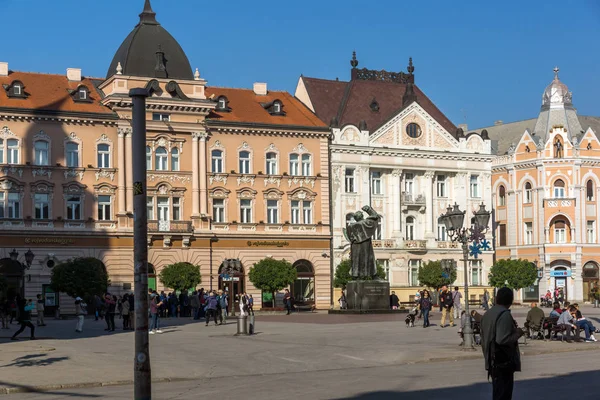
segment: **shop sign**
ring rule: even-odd
[[[66,246],[74,244],[74,240],[69,238],[62,238],[46,237],[41,238],[25,238],[24,242],[27,245],[55,245]]]
[[[248,241],[247,244],[250,247],[284,247],[289,246],[289,242],[285,241]]]
[[[550,276],[559,278],[560,277],[570,277],[571,275],[571,270],[552,270],[554,271],[550,271]]]
[[[561,288],[566,286],[566,281],[563,279],[558,279],[556,282],[556,287],[557,287]]]

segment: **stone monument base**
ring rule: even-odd
[[[346,284],[346,298],[348,310],[365,312],[379,310],[390,310],[390,287],[389,282],[375,280],[363,281],[351,281]]]

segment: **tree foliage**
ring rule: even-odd
[[[419,267],[418,275],[418,279],[421,285],[435,289],[438,289],[445,285],[451,285],[456,281],[457,273],[455,268],[449,269],[450,273],[449,276],[442,266],[441,261],[430,261]]]
[[[351,263],[350,259],[340,262],[337,267],[334,276],[334,287],[339,288],[344,288],[349,281],[356,280],[372,280],[372,277],[360,277],[355,279],[350,275]],[[386,274],[384,269],[382,265],[378,263],[377,266],[377,277],[382,280],[386,279]]]
[[[4,293],[8,285],[6,280],[4,276],[0,275],[0,293]]]
[[[506,287],[515,290],[531,286],[534,284],[537,278],[537,269],[535,265],[527,260],[521,259],[500,259],[491,268],[488,277],[490,285],[497,288]]]
[[[255,287],[265,292],[273,294],[273,298],[275,298],[275,293],[285,288],[293,283],[297,277],[297,272],[290,262],[283,259],[282,260],[278,260],[271,258],[265,258],[256,263],[249,271],[249,279]]]
[[[200,267],[199,266],[184,262],[171,264],[164,267],[159,274],[159,280],[164,286],[175,290],[176,291],[186,291],[189,289],[193,289],[201,283]]]
[[[74,297],[79,296],[85,299],[89,299],[95,295],[100,295],[106,292],[109,281],[107,272],[105,267],[100,260],[93,258],[77,258],[57,265],[52,269],[51,280],[51,286],[54,291],[67,293],[70,296]]]

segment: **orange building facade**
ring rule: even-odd
[[[79,69],[69,69],[64,76],[10,71],[6,62],[0,64],[0,160],[0,272],[8,278],[13,291],[22,290],[28,299],[43,291],[51,301],[48,306],[68,313],[74,305],[66,295],[53,293],[49,286],[52,267],[73,257],[95,257],[105,264],[111,280],[110,292],[119,294],[133,289],[133,194],[131,100],[127,95],[132,88],[146,88],[151,95],[147,100],[147,142],[146,146],[150,285],[165,290],[157,277],[163,267],[179,261],[200,265],[204,289],[229,287],[236,293],[249,292],[259,306],[262,294],[248,280],[248,271],[258,260],[268,257],[287,260],[297,268],[299,277],[290,288],[297,301],[328,309],[331,303],[331,284],[328,150],[329,128],[289,93],[268,90],[266,83],[256,83],[252,89],[233,89],[210,87],[191,66],[179,44],[158,22],[148,0],[136,27],[119,48],[104,79],[86,78]],[[35,255],[30,266],[24,260],[28,249]],[[234,276],[222,274],[227,265],[234,265]]]
[[[573,106],[571,93],[558,77],[558,69],[555,69],[555,78],[544,91],[541,110],[534,127],[525,130],[508,148],[505,155],[498,156],[493,163],[492,183],[495,208],[496,224],[497,258],[520,258],[529,260],[537,265],[539,279],[533,287],[524,289],[521,294],[524,301],[533,301],[544,295],[547,290],[553,291],[558,287],[570,301],[588,301],[590,290],[598,284],[598,261],[600,254],[598,235],[600,168],[600,142],[592,129],[583,125]],[[491,138],[498,138],[493,128],[489,128]]]

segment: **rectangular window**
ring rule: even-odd
[[[169,215],[170,213],[169,198],[167,197],[158,197],[157,200],[157,217],[158,221],[169,221],[170,219]]]
[[[438,237],[438,241],[447,241],[447,235],[446,228],[444,224],[438,224],[437,229]]]
[[[290,157],[290,175],[295,176],[299,175],[300,173],[299,155],[297,154],[291,154]]]
[[[471,175],[470,178],[470,194],[472,198],[479,198],[480,196],[479,183],[479,179],[478,175]]]
[[[311,176],[312,174],[311,161],[311,155],[307,154],[303,154],[302,157],[302,175],[305,176]]]
[[[174,171],[179,171],[180,169],[180,158],[179,149],[175,148],[174,147],[171,151],[171,170]]]
[[[49,143],[45,141],[39,140],[34,142],[34,164],[41,166],[47,166],[49,161]]]
[[[172,207],[172,211],[173,219],[174,221],[178,221],[182,220],[181,211],[181,198],[176,197],[171,199],[173,204]]]
[[[304,201],[302,202],[303,214],[303,223],[306,224],[312,224],[312,219],[313,221],[312,214],[312,202],[308,201]]]
[[[480,260],[472,260],[471,263],[471,285],[478,286],[482,285],[481,279],[482,275],[482,273],[481,269],[482,269]]]
[[[501,246],[505,246],[507,245],[506,226],[505,224],[500,224],[498,230],[499,228],[499,245]]]
[[[74,168],[79,167],[79,146],[77,143],[69,142],[66,146],[66,161],[67,167]]]
[[[278,171],[277,166],[277,154],[271,152],[266,154],[266,171],[267,175],[277,175]]]
[[[528,188],[526,188],[525,191],[524,202],[525,204],[529,204],[532,203],[532,199],[533,195],[532,189]]]
[[[242,174],[249,174],[250,172],[250,152],[246,151],[241,151],[239,154],[239,172]]]
[[[404,183],[404,189],[405,195],[412,195],[414,190],[414,174],[410,173],[406,173],[408,174],[405,174]]]
[[[240,202],[240,222],[243,223],[252,223],[252,200],[248,199],[242,199]]]
[[[301,214],[300,205],[300,201],[294,200],[292,201],[291,202],[291,223],[294,224],[300,224],[300,212]]]
[[[155,121],[170,121],[170,114],[162,113],[153,113],[152,116],[152,120]]]
[[[98,158],[98,168],[110,168],[110,146],[106,144],[100,144],[97,146]]]
[[[437,178],[437,197],[442,198],[443,198],[447,197],[446,188],[446,176],[444,175],[438,175]]]
[[[215,173],[223,173],[224,168],[223,161],[223,152],[219,150],[213,150],[211,154],[212,154],[212,172]]]
[[[554,243],[560,244],[562,243],[566,243],[566,225],[564,221],[556,221],[554,224]]]
[[[276,200],[267,200],[267,223],[272,224],[276,224],[279,222],[278,215],[278,201]]]
[[[410,282],[411,286],[419,286],[419,281],[418,276],[419,272],[419,268],[421,265],[421,260],[419,259],[410,259],[409,262]]]
[[[82,220],[81,211],[82,205],[81,196],[68,196],[66,201],[67,211],[66,219],[71,220]]]
[[[223,199],[213,199],[213,221],[216,223],[221,223],[225,222],[225,200]]]
[[[7,163],[10,164],[19,164],[20,160],[19,153],[19,141],[15,139],[8,139],[7,142],[7,154],[8,152]]]
[[[98,221],[110,221],[112,217],[111,214],[111,195],[98,195]]]
[[[590,243],[595,243],[595,221],[591,220],[590,220],[588,221],[587,222],[587,242]]]
[[[36,219],[49,219],[49,194],[38,194],[40,193],[34,195],[35,220]]]
[[[531,222],[527,222],[526,224],[525,222],[525,243],[526,245],[530,245],[533,244],[533,226]]]
[[[1,139],[0,137],[0,164],[3,164],[4,162],[4,139]]]
[[[371,190],[373,195],[381,195],[382,193],[382,179],[381,172],[377,171],[372,171],[371,174]]]
[[[554,187],[554,198],[564,198],[565,196],[565,188],[563,187]]]
[[[18,193],[10,193],[9,191],[8,196],[8,208],[7,217],[11,219],[18,219],[21,217],[21,213],[20,194]]]
[[[147,219],[150,220],[154,220],[154,198],[150,197],[148,197],[147,200]]]
[[[348,193],[354,193],[356,192],[355,187],[355,169],[353,168],[346,168],[345,171],[345,192]]]

